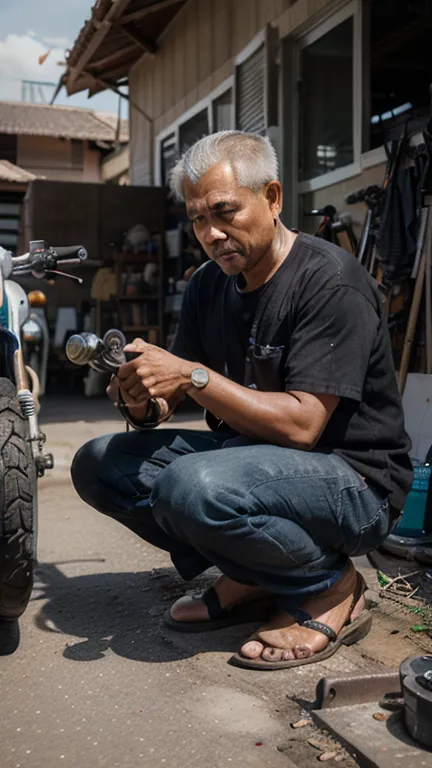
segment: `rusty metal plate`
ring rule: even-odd
[[[317,683],[315,709],[327,709],[365,703],[381,699],[387,694],[400,692],[399,672],[387,673],[339,678],[323,678]]]

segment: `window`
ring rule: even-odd
[[[174,132],[161,141],[160,150],[161,155],[160,159],[161,165],[161,182],[163,186],[168,186],[170,173],[175,163],[177,155],[176,146],[176,138]]]
[[[430,46],[432,31],[432,4],[427,0],[377,0],[364,0],[363,5],[363,23],[365,83],[362,150],[367,151],[381,146],[406,119],[407,114],[420,117],[430,114],[430,100],[429,85],[431,81]]]
[[[213,109],[213,132],[217,132],[223,130],[228,130],[232,128],[232,117],[233,95],[232,89],[230,89],[214,100],[212,105]]]
[[[179,155],[199,139],[211,132],[225,129],[229,130],[234,127],[233,95],[233,77],[230,77],[219,85],[209,96],[199,102],[156,138],[155,147],[155,176],[157,184],[167,185],[170,171]]]
[[[354,162],[353,100],[354,50],[354,16],[349,17],[310,43],[303,44],[300,49],[299,116],[299,182],[318,177]]]
[[[82,169],[84,164],[84,141],[72,139],[70,144],[71,156],[71,164],[72,168],[77,169]]]
[[[209,127],[208,110],[204,109],[179,126],[179,148],[181,152],[191,146],[199,139],[209,133]]]

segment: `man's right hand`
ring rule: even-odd
[[[131,398],[127,392],[122,390],[119,386],[119,382],[117,377],[113,376],[106,390],[106,392],[110,400],[117,406],[119,399],[119,391],[121,391],[122,397],[130,412],[132,417],[136,420],[139,421],[144,419],[147,413],[148,405],[148,400],[140,401],[139,403]]]

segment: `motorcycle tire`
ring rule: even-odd
[[[33,576],[35,555],[34,548],[35,512],[37,494],[37,482],[35,465],[28,433],[28,422],[22,415],[15,388],[11,381],[0,377],[0,655],[6,655],[14,652],[19,644],[19,628],[18,619],[24,612],[29,601],[33,584]]]

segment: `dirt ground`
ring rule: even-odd
[[[404,658],[432,649],[429,637],[412,632],[413,617],[406,606],[389,598],[377,603],[372,633],[355,647],[345,648],[326,662],[283,672],[259,673],[228,666],[227,660],[253,628],[244,626],[202,635],[182,635],[163,628],[160,617],[185,588],[165,554],[154,549],[115,522],[86,507],[75,494],[69,479],[69,464],[76,449],[91,437],[125,428],[106,400],[50,399],[43,404],[43,426],[57,466],[40,484],[39,566],[32,601],[22,620],[22,644],[14,656],[0,659],[2,677],[0,711],[3,727],[0,754],[1,768],[93,768],[97,765],[122,768],[162,765],[166,768],[220,768],[227,765],[311,768],[323,751],[335,751],[341,758],[340,766],[352,766],[357,763],[311,724],[294,730],[290,724],[304,717],[314,704],[316,685],[321,677],[395,670]],[[365,558],[357,562],[375,596],[379,588],[376,573]],[[176,422],[183,426],[204,428],[198,413],[181,413]],[[197,592],[215,576],[209,572],[186,590]]]

